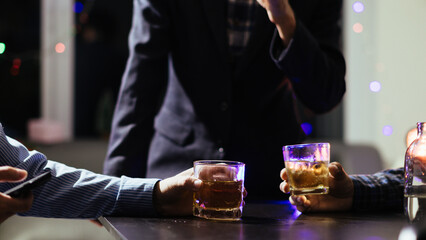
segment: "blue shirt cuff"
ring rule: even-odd
[[[153,194],[154,188],[156,184],[161,179],[147,178],[142,179],[140,178],[130,178],[125,176],[121,176],[121,182],[119,192],[117,196],[116,204],[114,208],[114,215],[137,216],[155,216],[156,214],[154,207],[153,200]]]

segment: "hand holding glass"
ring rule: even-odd
[[[243,202],[244,180],[245,164],[240,162],[227,161],[221,160],[202,160],[194,162],[194,176],[203,181],[203,183],[199,191],[194,193],[193,210],[193,215],[199,217],[218,220],[238,220],[242,217]]]
[[[329,172],[328,167],[330,159],[330,143],[311,143],[309,144],[288,145],[283,147],[283,153],[286,170],[290,187],[290,191],[292,195],[302,195],[323,194],[327,194],[329,190],[328,178]]]

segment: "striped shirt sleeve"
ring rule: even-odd
[[[353,210],[384,210],[403,211],[403,200],[404,178],[404,168],[399,168],[397,169],[392,169],[386,170],[370,175],[352,175],[350,176],[354,184],[354,189]]]
[[[23,145],[14,139],[7,137],[4,133],[3,128],[0,123],[0,166],[11,166],[24,169],[28,172],[28,178],[32,178],[46,169],[51,169],[52,177],[47,183],[33,190],[34,197],[34,201],[30,210],[19,215],[54,218],[83,218],[94,219],[100,216],[112,215],[121,216],[148,216],[155,215],[152,200],[152,194],[155,185],[160,179],[152,179],[130,178],[123,176],[120,178],[97,174],[87,170],[74,168],[58,162],[47,160],[46,156],[36,151],[30,151]],[[18,184],[16,183],[0,183],[0,193]]]

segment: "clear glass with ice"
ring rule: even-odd
[[[323,194],[327,194],[329,190],[328,178],[329,172],[328,168],[330,160],[330,143],[309,143],[305,144],[288,145],[283,147],[283,155],[290,188],[291,195],[302,195]]]
[[[242,215],[243,205],[244,182],[245,168],[245,164],[241,162],[221,160],[200,160],[194,162],[194,176],[203,182],[200,190],[194,193],[193,202],[193,215],[199,217],[209,219],[231,221],[239,221]]]

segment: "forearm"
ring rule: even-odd
[[[29,151],[22,144],[11,138],[6,137],[0,125],[0,165],[5,166],[11,166],[24,169],[28,172],[28,179],[37,175],[47,168],[51,169],[52,177],[48,182],[41,186],[33,190],[34,198],[33,205],[30,210],[21,215],[30,216],[64,218],[96,218],[102,215],[129,215],[146,216],[154,214],[152,202],[152,193],[154,186],[158,179],[131,179],[124,176],[120,178],[107,176],[98,174],[82,169],[76,169],[57,162],[47,160],[46,156],[36,151]],[[0,183],[0,191],[3,192],[19,183]]]
[[[383,171],[372,175],[356,175],[350,176],[354,184],[354,189],[353,210],[391,210],[402,211],[403,207],[404,169],[399,167],[399,169]]]
[[[284,0],[285,1],[264,1],[263,4],[267,10],[268,16],[271,22],[275,24],[277,31],[279,35],[280,39],[285,47],[287,47],[294,35],[295,30],[296,26],[296,20],[294,12],[288,1]]]
[[[291,41],[291,45],[287,46],[283,44],[278,29],[275,34],[270,47],[270,53],[271,57],[277,66],[291,81],[293,88],[299,99],[306,106],[315,112],[320,113],[328,111],[337,105],[341,100],[346,90],[345,81],[346,68],[344,58],[340,51],[340,28],[339,23],[341,7],[338,1],[329,1],[309,11],[316,12],[315,16],[308,17],[304,14],[296,15],[296,27]],[[304,11],[299,6],[298,11]]]
[[[93,219],[98,217],[107,215],[128,216],[149,216],[154,214],[152,202],[152,191],[157,179],[132,179],[124,176],[120,178],[96,174],[87,170],[77,169],[58,163],[49,160],[47,166],[51,169],[53,176],[48,183],[34,190],[34,202],[31,210],[21,215],[30,216],[64,218],[88,218]]]

